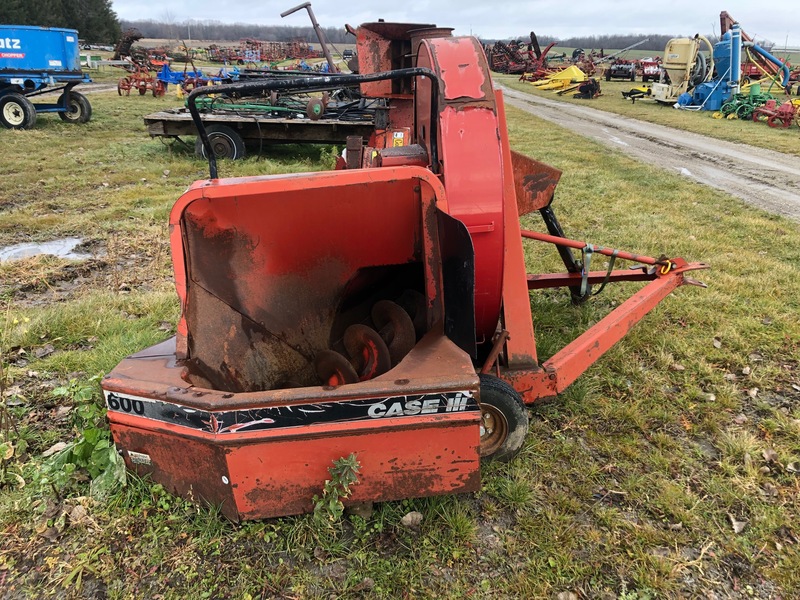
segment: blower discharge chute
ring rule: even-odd
[[[230,519],[264,518],[310,511],[334,461],[355,453],[361,466],[350,502],[380,501],[478,490],[480,459],[510,459],[521,447],[529,424],[525,405],[561,392],[677,286],[693,282],[684,273],[705,266],[674,258],[649,258],[565,238],[550,205],[561,172],[509,150],[502,95],[493,89],[485,54],[475,37],[451,37],[450,30],[421,25],[378,22],[357,29],[359,74],[243,83],[196,89],[187,99],[210,158],[211,179],[195,182],[174,206],[169,220],[177,292],[182,310],[175,337],[123,360],[102,382],[114,440],[128,466],[182,496],[217,504]],[[349,85],[382,102],[371,138],[351,137],[336,171],[221,180],[194,102],[201,94],[268,94],[275,90],[314,92]],[[649,282],[626,302],[542,364],[537,359],[529,290],[568,287],[574,297],[587,298],[590,288],[618,281]],[[522,239],[555,244],[566,266],[566,273],[526,274]],[[638,262],[635,269],[590,271],[591,254]],[[520,230],[520,215],[540,211],[549,234]],[[571,249],[581,250],[585,260],[577,260]]]

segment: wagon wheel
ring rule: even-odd
[[[161,97],[165,95],[166,91],[166,87],[161,80],[156,80],[153,86],[153,97]]]
[[[184,93],[188,94],[192,91],[198,87],[202,87],[205,83],[202,79],[198,78],[189,78],[184,81],[181,85]]]
[[[138,85],[138,91],[141,96],[145,95],[147,92],[147,86],[146,82],[140,82]]]
[[[514,457],[522,447],[528,430],[529,418],[521,397],[508,383],[496,377],[486,374],[480,374],[480,408],[481,412],[480,435],[480,456],[485,461],[495,460],[505,462]]]
[[[124,91],[126,96],[130,95],[131,85],[132,87],[131,81],[129,77],[124,77],[119,80],[117,88],[118,93],[121,97]]]

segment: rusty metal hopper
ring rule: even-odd
[[[352,501],[381,500],[474,490],[479,486],[478,380],[469,355],[446,336],[448,313],[444,299],[449,264],[473,266],[455,254],[472,252],[464,226],[435,208],[445,192],[430,171],[412,166],[370,170],[198,182],[175,204],[170,221],[177,290],[183,308],[176,339],[127,358],[103,381],[113,436],[129,467],[158,481],[176,493],[218,503],[229,518],[257,518],[309,511],[313,495],[320,491],[333,461],[354,451],[363,467]],[[341,349],[342,334],[351,326],[374,326],[372,307],[411,292],[422,298],[420,339],[384,373],[349,385],[323,385],[313,367],[318,352]]]

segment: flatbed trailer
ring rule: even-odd
[[[245,142],[274,143],[303,143],[344,144],[348,136],[361,136],[367,139],[374,130],[373,120],[354,120],[291,118],[278,118],[262,115],[208,112],[201,115],[202,120],[212,139],[212,143],[217,157],[236,159],[244,156]],[[181,136],[198,136],[197,130],[187,108],[176,108],[145,115],[144,120],[150,137],[165,137],[180,140]],[[204,156],[202,145],[197,143],[196,149],[200,155]]]

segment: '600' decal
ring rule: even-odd
[[[131,397],[112,394],[107,395],[107,401],[109,410],[120,411],[126,413],[130,413],[138,415],[144,415],[145,413],[144,402],[140,399],[131,398]]]

